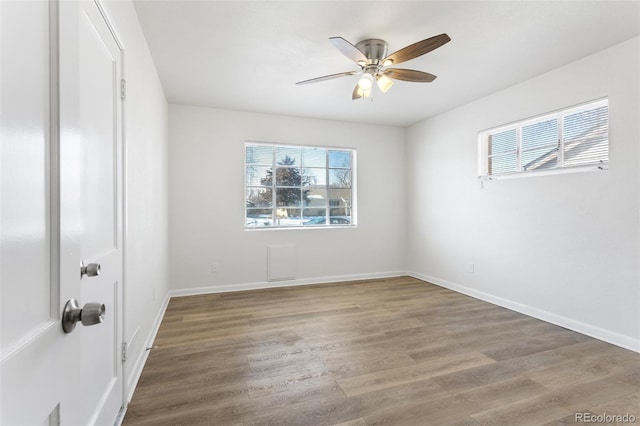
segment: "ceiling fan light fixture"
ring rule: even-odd
[[[358,86],[357,91],[358,98],[367,98],[371,97],[371,88],[365,89],[361,89],[363,88],[359,87]]]
[[[383,63],[382,62],[382,66],[387,67],[393,65],[393,59],[385,59]]]
[[[387,76],[382,74],[382,75],[377,76],[377,84],[382,93],[386,93],[391,87],[393,84],[393,80],[388,77]]]
[[[364,91],[370,90],[373,84],[373,77],[370,73],[365,73],[360,79],[358,82],[358,87]]]

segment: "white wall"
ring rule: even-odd
[[[267,285],[267,246],[271,244],[295,244],[297,253],[297,280],[278,283],[286,284],[400,274],[404,269],[405,227],[405,200],[404,131],[398,128],[250,113],[176,105],[169,106],[171,286],[180,294],[196,292],[249,288]],[[244,230],[244,140],[263,141],[292,144],[352,147],[357,149],[357,191],[358,227],[350,229],[330,229]],[[220,265],[217,273],[210,272],[213,261]]]
[[[408,205],[408,269],[416,276],[636,350],[640,350],[639,176],[640,108],[639,65],[640,39],[636,38],[533,79],[413,126],[407,130]],[[483,190],[477,180],[477,131],[604,97],[610,100],[610,171],[521,178],[487,182]],[[468,263],[475,263],[475,273],[468,272]]]
[[[124,46],[124,75],[127,82],[127,96],[124,109],[125,153],[125,207],[124,318],[125,322],[124,339],[129,345],[128,359],[125,365],[125,378],[132,393],[147,353],[145,349],[163,310],[169,289],[168,254],[168,105],[154,65],[132,3],[120,0],[103,2],[105,7]]]

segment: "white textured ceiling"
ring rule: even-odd
[[[169,102],[245,111],[401,126],[406,126],[518,83],[634,37],[640,34],[640,1],[373,1],[237,1],[134,0],[134,4]],[[453,40],[436,50],[398,66],[428,72],[439,76],[433,83],[410,83],[398,80],[386,94],[375,91],[373,100],[350,100],[358,76],[349,76],[308,85],[295,86],[297,81],[359,68],[331,45],[328,37],[341,36],[354,44],[365,38],[379,38],[388,41],[389,53],[445,31]]]

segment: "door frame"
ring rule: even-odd
[[[112,355],[115,365],[114,378],[121,383],[114,383],[119,394],[105,406],[107,399],[101,399],[90,417],[82,421],[118,422],[127,404],[125,372],[122,347],[124,339],[125,321],[124,309],[125,269],[124,261],[126,236],[124,223],[125,213],[125,185],[124,162],[125,140],[124,109],[122,86],[124,79],[124,45],[115,25],[117,21],[112,18],[106,0],[55,0],[58,11],[57,31],[61,39],[57,40],[59,59],[57,66],[57,83],[60,87],[57,101],[59,126],[58,133],[58,163],[63,164],[67,161],[82,161],[74,152],[70,153],[62,149],[70,143],[69,138],[76,139],[78,135],[74,132],[74,128],[82,128],[80,106],[74,99],[81,99],[80,86],[75,84],[74,78],[81,79],[79,64],[81,60],[79,46],[81,42],[80,26],[87,22],[109,44],[114,60],[113,98],[115,126],[112,133],[116,138],[113,155],[114,175],[116,185],[114,199],[116,209],[114,219],[118,229],[115,242],[119,252],[117,256],[120,267],[116,293],[112,301],[113,305],[107,314],[113,322],[114,344]],[[51,178],[57,179],[59,206],[60,214],[73,216],[75,206],[66,205],[64,192],[71,189],[64,187],[65,170],[58,168],[57,175]],[[76,236],[66,237],[64,225],[70,216],[60,216],[58,229],[60,234],[59,250],[76,251],[81,252]],[[61,282],[74,282],[75,277],[65,276],[66,271],[72,269],[68,263],[64,252],[59,252]],[[83,294],[82,285],[77,280],[79,287],[68,294],[61,294],[61,302]],[[71,247],[65,247],[65,241],[71,240]],[[70,33],[65,32],[65,28],[69,28]],[[92,259],[81,259],[88,262]],[[74,142],[81,143],[81,139]],[[79,258],[72,261],[79,262]],[[66,128],[72,126],[71,130]]]
[[[117,130],[120,135],[120,142],[119,159],[121,171],[120,177],[122,182],[117,202],[121,205],[119,219],[122,224],[122,239],[121,243],[122,257],[122,264],[120,294],[119,301],[121,305],[117,309],[116,323],[120,349],[120,367],[119,371],[121,376],[122,394],[121,408],[117,419],[114,419],[115,424],[120,424],[128,404],[128,381],[125,375],[125,362],[124,353],[126,312],[124,308],[126,295],[125,287],[126,279],[126,262],[127,218],[126,191],[126,162],[125,101],[126,97],[125,70],[125,46],[114,25],[114,21],[103,4],[103,0],[93,0],[103,19],[120,52],[120,112]]]

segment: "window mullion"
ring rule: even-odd
[[[276,176],[277,172],[276,165],[276,149],[275,145],[272,149],[272,181],[271,185],[272,191],[272,220],[275,225],[277,220],[276,186]]]
[[[305,214],[305,210],[306,204],[305,206],[304,191],[304,185],[305,177],[304,179],[305,171],[304,173],[306,162],[304,149],[301,153],[299,168],[300,168],[300,196],[299,215],[303,224],[306,218]]]
[[[330,150],[327,150],[325,154],[325,190],[326,196],[325,205],[326,203],[325,210],[325,224],[330,224],[330,199],[329,180],[330,176],[329,167],[329,156]]]
[[[516,167],[518,172],[521,172],[523,170],[522,165],[522,127],[520,126],[516,128]]]
[[[561,115],[557,118],[558,122],[557,129],[558,127],[558,167],[563,169],[564,165],[564,140],[563,136],[564,122],[564,117],[565,116]]]

